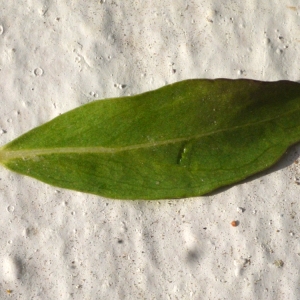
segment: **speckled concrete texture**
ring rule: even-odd
[[[288,299],[300,299],[300,242],[299,212],[300,172],[298,161],[300,146],[296,144],[272,169],[235,186],[227,188],[205,197],[176,200],[148,201],[118,201],[56,188],[0,168],[0,196],[2,207],[0,215],[0,299],[239,299]],[[298,0],[248,1],[187,0],[127,1],[97,0],[52,1],[44,0],[8,1],[0,0],[0,144],[4,145],[21,134],[73,108],[96,99],[136,94],[174,82],[190,78],[251,78],[259,80],[300,80],[300,6]],[[231,221],[238,221],[238,226],[232,226]]]

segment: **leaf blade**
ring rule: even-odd
[[[126,199],[145,199],[178,198],[202,195],[219,187],[237,182],[270,166],[277,161],[287,148],[300,139],[300,84],[285,81],[275,82],[261,82],[250,80],[220,80],[187,80],[136,96],[96,101],[64,114],[16,139],[2,148],[0,159],[5,166],[14,171],[34,177],[50,184],[113,198]]]

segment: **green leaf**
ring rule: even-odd
[[[249,80],[234,80],[222,79],[212,80],[200,79],[183,81],[163,87],[157,90],[134,96],[96,101],[73,110],[58,117],[47,123],[28,132],[0,149],[0,162],[9,169],[27,175],[56,186],[113,198],[126,199],[152,199],[190,197],[202,195],[222,186],[235,183],[274,164],[283,154],[289,146],[300,140],[300,84],[288,81],[264,82]]]

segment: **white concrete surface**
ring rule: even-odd
[[[209,196],[189,199],[157,201],[118,201],[56,188],[1,168],[0,173],[0,299],[265,299],[300,299],[300,244],[299,209],[300,175],[299,164],[293,162],[299,158],[300,146],[296,144],[271,171]],[[247,1],[187,0],[126,1],[114,0],[86,1],[82,0],[64,1],[37,0],[9,1],[0,0],[0,145],[5,144],[25,132],[71,109],[95,99],[135,94],[154,89],[169,83],[190,78],[252,78],[260,80],[300,80],[300,5],[298,0]],[[241,223],[236,227],[231,226],[232,219]]]

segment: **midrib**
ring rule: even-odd
[[[183,142],[187,142],[193,140],[219,133],[247,127],[269,122],[279,118],[285,115],[288,115],[298,110],[296,109],[291,111],[284,113],[276,117],[268,119],[239,126],[235,126],[210,132],[204,134],[200,134],[186,137],[171,139],[163,141],[159,141],[120,147],[104,147],[100,146],[92,147],[60,147],[41,149],[19,150],[10,150],[0,149],[0,162],[4,162],[12,159],[16,159],[20,158],[24,159],[44,155],[74,153],[82,154],[87,153],[104,153],[111,154],[126,151],[149,148],[154,147]]]
[[[195,137],[185,138],[179,138],[170,140],[154,142],[134,145],[129,146],[117,147],[103,147],[99,146],[93,147],[62,147],[41,149],[21,150],[9,150],[11,151],[4,150],[0,150],[0,161],[4,161],[12,159],[35,157],[35,156],[57,154],[74,153],[81,154],[88,153],[86,154],[97,153],[104,153],[111,154],[120,152],[133,150],[153,147],[165,145],[174,143],[187,141],[191,139],[197,138],[196,135]]]
[[[85,153],[116,153],[120,152],[133,150],[153,147],[165,145],[179,142],[183,142],[194,138],[181,138],[170,140],[133,145],[129,146],[119,147],[100,147],[102,146],[94,147],[73,147],[51,148],[42,149],[22,150],[9,150],[11,151],[4,150],[0,151],[0,161],[11,159],[20,158],[24,158],[42,155],[58,154],[69,153],[76,153],[80,154]]]

